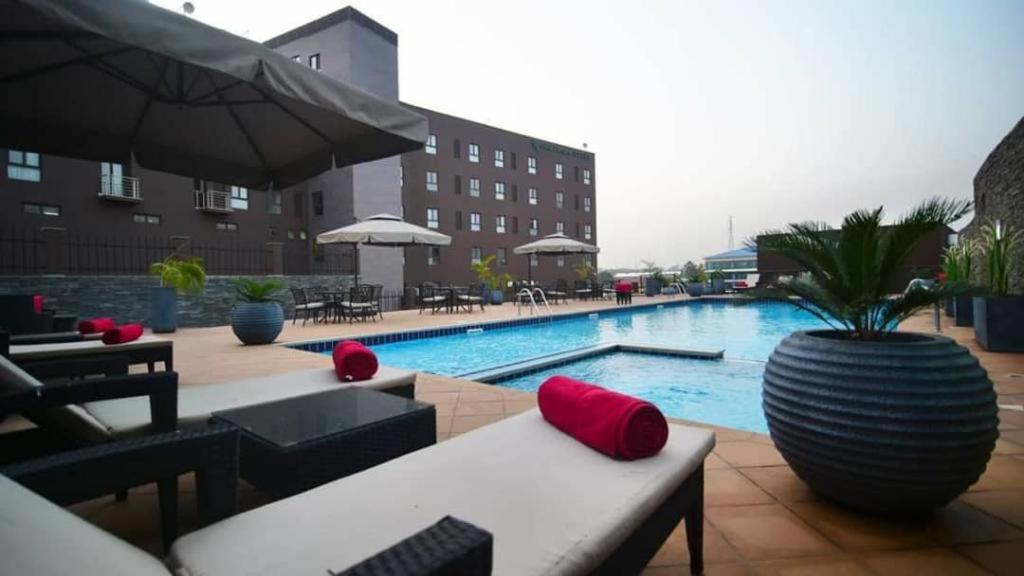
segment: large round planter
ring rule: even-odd
[[[660,294],[661,288],[661,282],[651,277],[647,277],[645,280],[645,295],[648,297],[652,297],[656,295]]]
[[[151,298],[150,328],[155,333],[166,333],[175,332],[177,325],[177,294],[175,288],[163,287],[152,288]]]
[[[273,302],[247,302],[237,306],[232,310],[231,321],[231,326],[234,333],[242,343],[249,345],[266,344],[273,342],[282,331],[284,319],[284,315],[280,304]]]
[[[973,297],[973,320],[977,342],[987,351],[1019,353],[1024,352],[1024,295],[1010,295],[1006,296]]]
[[[987,374],[968,350],[947,337],[899,332],[882,342],[851,341],[831,330],[793,333],[777,346],[766,365],[763,390],[763,405],[771,436],[780,453],[797,475],[822,497],[861,511],[896,516],[921,515],[953,500],[982,475],[998,436],[996,394]]]
[[[495,305],[499,305],[503,304],[504,298],[504,291],[500,290],[490,290],[490,304]]]
[[[687,294],[692,297],[701,297],[704,293],[704,285],[701,283],[686,283],[685,287]]]

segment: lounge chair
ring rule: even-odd
[[[586,281],[574,281],[574,297],[579,300],[586,300],[593,297],[593,291],[591,285]]]
[[[557,304],[560,299],[563,303],[567,302],[568,294],[567,282],[563,279],[560,279],[556,281],[554,288],[546,291],[545,294],[551,303],[555,303]]]
[[[478,285],[473,287],[456,289],[455,294],[455,301],[458,306],[465,308],[468,312],[472,312],[473,306],[478,305],[483,312],[484,310],[484,299],[481,285]]]
[[[72,360],[113,356],[127,357],[130,364],[146,364],[150,372],[154,371],[156,362],[162,363],[167,371],[173,370],[173,341],[150,335],[144,335],[136,340],[122,344],[108,345],[99,340],[93,339],[69,342],[19,345],[11,344],[8,356],[18,364],[58,359]]]
[[[419,309],[421,315],[423,310],[429,308],[432,314],[445,307],[448,301],[447,292],[439,293],[435,286],[427,284],[421,284],[418,291]]]
[[[372,286],[368,285],[355,286],[350,289],[349,298],[345,301],[341,302],[341,307],[344,315],[348,317],[350,323],[355,319],[365,320],[368,318],[372,318],[376,319],[379,309],[376,301],[374,298],[374,290]]]
[[[293,315],[293,326],[300,312],[303,314],[303,326],[311,315],[315,323],[317,317],[321,311],[326,312],[325,306],[323,302],[311,301],[304,289],[292,287],[290,289],[294,300]]]

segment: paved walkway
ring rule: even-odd
[[[914,575],[1024,574],[1024,412],[1007,408],[1000,411],[1001,438],[985,475],[969,492],[925,522],[901,522],[874,518],[842,510],[815,497],[784,463],[768,436],[714,426],[718,444],[707,462],[705,550],[707,574],[905,574]],[[194,386],[260,375],[331,365],[328,357],[276,346],[240,347],[227,327],[182,330],[172,336],[182,386]],[[439,442],[536,406],[534,394],[423,373],[417,381],[417,398],[437,405]],[[135,490],[126,504],[105,498],[74,507],[82,516],[137,544],[154,550],[158,541],[156,496],[152,486]],[[296,341],[509,318],[517,314],[511,305],[468,314],[454,315],[407,312],[392,313],[376,324],[287,326],[281,340]],[[971,348],[989,372],[1000,393],[1000,405],[1024,406],[1024,355],[990,354],[979,350],[973,341],[973,329],[951,328],[945,332]],[[647,574],[685,574],[687,561],[684,529],[679,527],[648,567]],[[930,317],[924,314],[909,321],[904,329],[931,331]],[[194,512],[190,479],[184,479],[183,515]],[[607,303],[574,303],[555,310],[572,311],[615,306]],[[263,504],[263,497],[248,489],[242,496],[243,508]],[[187,527],[195,518],[183,518]]]

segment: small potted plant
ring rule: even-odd
[[[956,245],[947,248],[943,261],[944,272],[946,272],[946,281],[956,281],[970,284],[974,266],[974,255],[978,250],[976,241],[966,238],[961,238]],[[967,327],[973,326],[973,297],[969,293],[956,296],[952,299],[953,316],[956,326]]]
[[[501,305],[504,300],[504,289],[515,280],[509,273],[495,274],[492,269],[493,264],[496,258],[495,255],[490,255],[477,262],[470,265],[476,275],[483,291],[487,291],[489,296],[489,303],[493,305]]]
[[[705,283],[707,280],[707,276],[705,270],[704,265],[698,265],[692,268],[690,276],[687,280],[686,287],[686,293],[692,297],[701,297],[704,293]]]
[[[282,285],[279,280],[256,280],[243,278],[232,281],[241,304],[234,307],[231,314],[231,327],[237,338],[245,345],[266,344],[273,342],[283,329],[284,317],[282,308],[275,296]]]
[[[759,249],[788,258],[806,271],[798,276],[780,280],[775,291],[755,290],[753,294],[805,309],[830,328],[795,332],[778,344],[765,367],[762,402],[773,442],[794,472],[821,496],[856,509],[886,515],[921,515],[948,503],[977,481],[984,471],[998,436],[996,393],[986,373],[967,348],[942,335],[896,331],[900,322],[921,310],[971,290],[966,283],[917,284],[894,296],[886,289],[905,271],[905,262],[920,240],[968,213],[969,202],[934,199],[920,205],[888,227],[882,225],[882,209],[857,211],[847,216],[838,230],[808,222],[759,237]]]
[[[177,327],[177,294],[201,293],[206,283],[206,275],[202,260],[198,258],[187,258],[177,254],[173,254],[163,261],[151,264],[149,271],[150,275],[159,276],[161,286],[151,289],[151,303],[150,326],[154,333],[173,333]]]
[[[976,338],[979,344],[986,350],[994,352],[1024,352],[1024,294],[1013,294],[1011,288],[1011,275],[1014,266],[1019,264],[1024,255],[1020,254],[1024,230],[1016,230],[1012,225],[998,221],[982,226],[979,250],[983,257],[986,295],[973,298],[973,315]]]

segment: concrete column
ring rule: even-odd
[[[267,268],[270,275],[284,275],[284,267],[283,242],[266,242],[268,263]]]
[[[66,229],[57,227],[42,227],[39,229],[42,242],[44,258],[43,274],[67,274],[69,266],[69,254],[67,242],[67,233]]]

